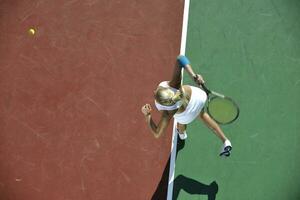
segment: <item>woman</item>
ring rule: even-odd
[[[195,74],[187,57],[183,56],[178,56],[176,65],[175,66],[173,76],[171,81],[162,81],[154,92],[155,103],[156,107],[162,114],[159,123],[157,124],[152,120],[151,113],[152,109],[149,103],[142,107],[142,112],[146,119],[148,125],[155,138],[159,138],[166,130],[173,116],[177,120],[176,130],[181,140],[185,140],[187,136],[186,132],[187,124],[191,123],[195,118],[199,118],[220,138],[223,143],[220,156],[230,156],[230,152],[232,148],[231,144],[217,123],[205,112],[203,108],[207,99],[206,93],[200,88],[187,85],[181,85],[181,68],[184,68],[185,70],[195,82],[196,84],[201,85],[204,81],[201,75]]]

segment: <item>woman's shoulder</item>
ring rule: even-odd
[[[186,93],[190,94],[191,92],[191,86],[189,85],[182,85],[181,88],[182,89],[184,93]]]
[[[192,86],[190,85],[182,85],[182,87],[186,87],[190,88]]]
[[[183,94],[185,99],[188,101],[190,100],[192,91],[191,88],[191,86],[187,85],[183,85],[180,90],[181,90]]]

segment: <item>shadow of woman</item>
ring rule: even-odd
[[[186,177],[182,175],[180,175],[175,178],[174,183],[173,196],[173,200],[177,200],[178,197],[181,190],[181,189],[185,191],[190,194],[208,195],[208,200],[215,200],[217,192],[218,192],[218,185],[214,180],[210,185],[206,185],[190,178]],[[170,155],[163,173],[160,181],[151,199],[152,200],[166,200],[167,198],[168,182],[169,175]],[[177,143],[177,147],[176,158],[178,153],[178,152],[183,149],[185,145],[185,141],[180,140],[179,139]]]
[[[186,177],[182,175],[180,175],[176,177],[174,181],[173,200],[177,200],[178,197],[181,189],[190,194],[208,195],[208,200],[214,200],[216,199],[216,195],[218,191],[218,184],[214,181],[209,185],[204,184],[197,181],[193,179]]]

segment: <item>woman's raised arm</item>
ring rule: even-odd
[[[172,79],[169,83],[169,84],[171,87],[179,89],[181,87],[182,71],[183,68],[189,75],[198,85],[202,83],[204,83],[204,81],[201,75],[199,74],[195,74],[191,66],[189,59],[185,56],[184,56],[181,55],[177,57],[176,63],[175,65]]]

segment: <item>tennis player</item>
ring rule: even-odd
[[[152,109],[149,103],[144,105],[141,110],[144,115],[148,125],[155,138],[159,138],[166,130],[172,118],[175,118],[177,122],[176,126],[176,130],[181,140],[185,140],[187,137],[186,129],[188,124],[197,118],[201,119],[221,140],[223,144],[221,149],[220,156],[230,156],[230,152],[232,148],[231,143],[225,135],[219,126],[203,109],[208,96],[201,88],[188,85],[181,85],[181,81],[182,77],[181,70],[183,68],[195,82],[198,86],[199,85],[205,82],[200,74],[195,74],[189,60],[186,56],[178,56],[175,66],[172,79],[171,81],[162,81],[154,92],[155,104],[156,108],[161,112],[161,117],[158,124],[154,122],[151,116]]]

